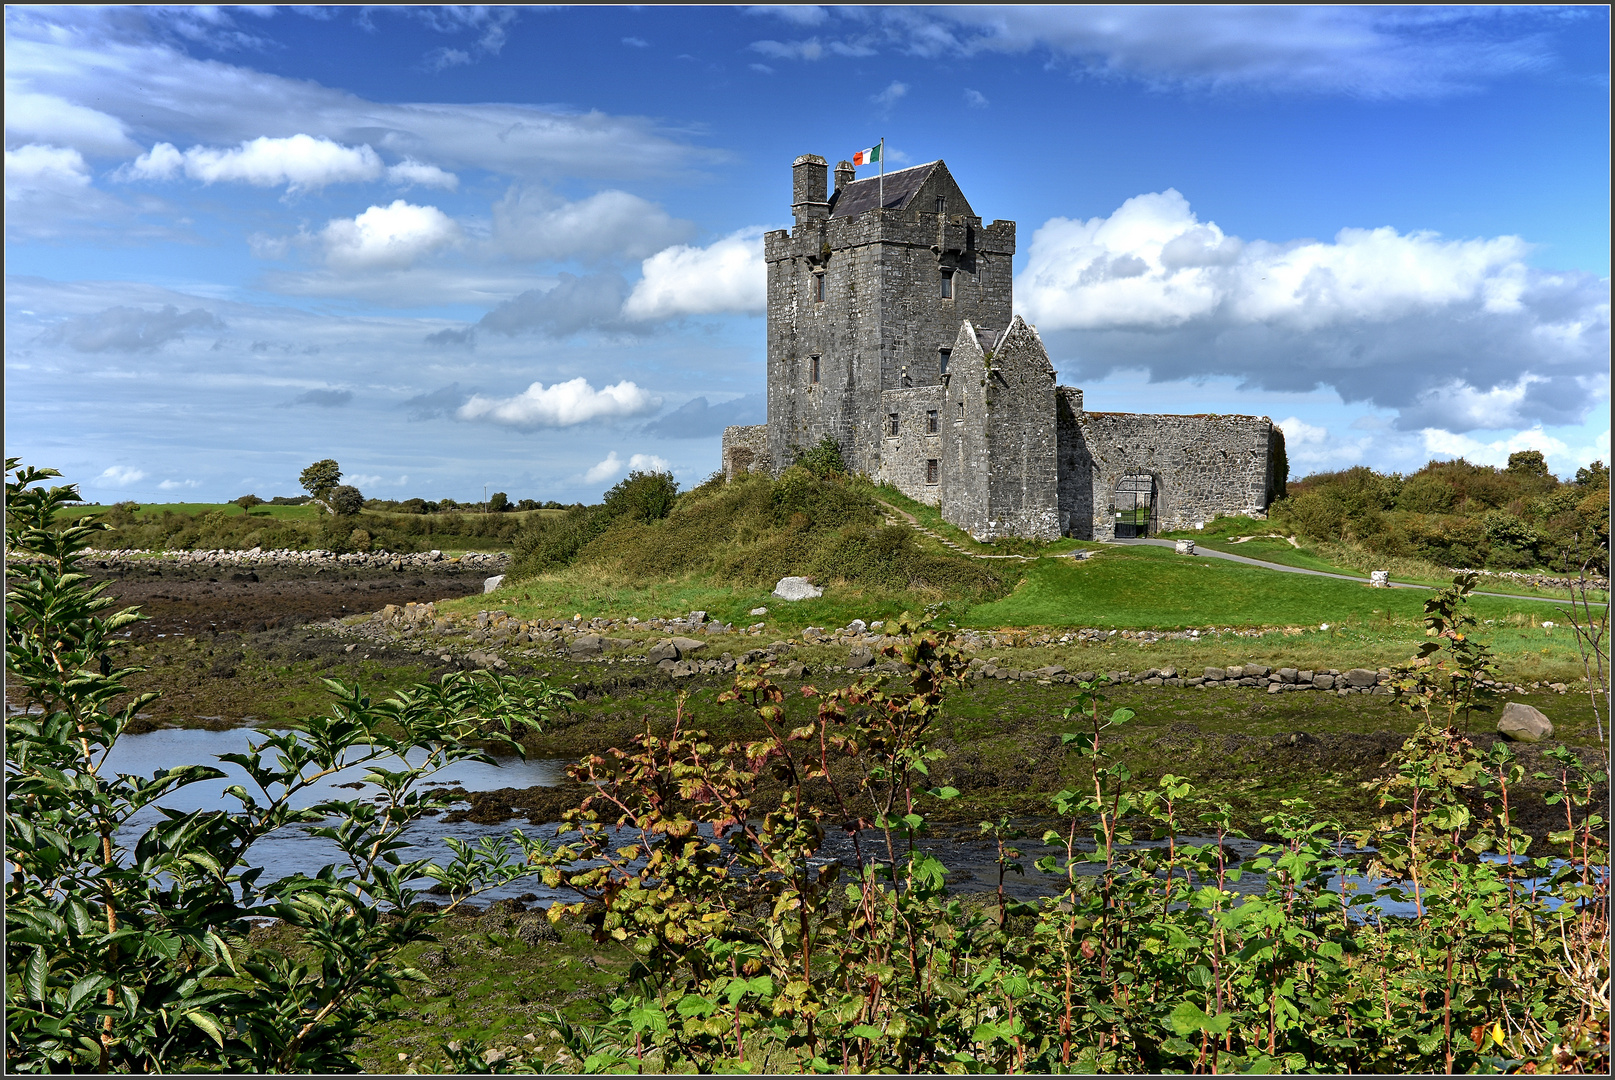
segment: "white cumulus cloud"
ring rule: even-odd
[[[593,466],[583,474],[583,481],[592,484],[599,483],[627,472],[671,472],[671,463],[659,456],[640,453],[633,454],[625,463],[614,450],[607,453],[607,457]]]
[[[119,179],[168,180],[182,174],[204,183],[239,182],[262,187],[286,186],[290,192],[323,188],[328,184],[379,180],[386,170],[379,155],[368,145],[346,146],[327,138],[300,134],[281,138],[263,137],[243,141],[235,148],[193,147],[181,153],[172,143],[159,143],[116,174]]]
[[[127,486],[143,479],[148,475],[145,471],[131,467],[119,466],[109,466],[92,482],[99,485],[118,487]]]
[[[352,219],[336,219],[329,222],[321,234],[326,250],[327,260],[333,267],[351,269],[395,268],[409,265],[420,257],[459,241],[460,229],[453,220],[434,206],[418,206],[400,199],[387,206],[372,206]]]
[[[1328,434],[1327,428],[1308,424],[1293,416],[1276,423],[1284,434],[1287,447],[1297,444],[1316,444],[1323,443]]]
[[[158,484],[159,489],[165,491],[170,491],[195,488],[200,486],[200,482],[193,479],[180,480],[166,479]]]
[[[1590,401],[1607,391],[1609,284],[1588,274],[1541,271],[1525,263],[1531,246],[1517,236],[1452,240],[1430,231],[1400,232],[1392,228],[1342,228],[1330,241],[1242,239],[1199,219],[1180,192],[1169,190],[1132,197],[1107,217],[1051,219],[1035,231],[1016,289],[1018,305],[1056,350],[1077,354],[1077,373],[1088,377],[1126,366],[1146,366],[1155,380],[1234,374],[1271,390],[1307,391],[1330,385],[1347,401],[1364,400],[1400,411],[1396,426],[1407,431],[1579,422]]]
[[[643,260],[641,279],[624,303],[623,314],[630,319],[644,321],[694,314],[739,313],[761,313],[766,307],[766,269],[763,260],[762,227],[745,228],[704,247],[676,245]]]
[[[5,200],[11,202],[37,192],[67,194],[82,190],[90,184],[88,167],[81,153],[74,149],[36,144],[5,151]]]
[[[454,414],[461,420],[485,421],[521,429],[567,427],[595,420],[629,417],[653,412],[661,406],[661,398],[626,380],[596,390],[583,376],[547,386],[536,381],[520,394],[504,399],[475,394]]]

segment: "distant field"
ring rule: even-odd
[[[328,512],[314,504],[292,505],[258,505],[247,511],[233,503],[141,503],[135,515],[137,519],[158,518],[166,512],[179,515],[200,517],[212,513],[221,512],[228,517],[250,516],[284,520],[317,520]],[[418,521],[428,517],[450,517],[461,514],[472,515],[477,511],[452,511],[447,514],[421,515],[367,509],[361,511],[361,516],[401,521]],[[540,509],[527,511],[507,511],[499,517],[522,520],[532,517],[563,515],[564,509]],[[110,512],[111,505],[72,507],[67,513],[71,516],[93,516]]]

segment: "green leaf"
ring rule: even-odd
[[[692,993],[688,993],[676,1004],[676,1012],[680,1015],[686,1017],[706,1017],[718,1008],[717,1003],[711,1000]]]
[[[46,994],[48,965],[45,949],[41,946],[36,946],[29,958],[25,967],[24,978],[28,995],[31,1000],[43,1002]]]
[[[186,1019],[213,1039],[218,1046],[222,1049],[224,1045],[224,1033],[218,1021],[210,1014],[203,1011],[197,1010],[186,1013]]]
[[[878,1040],[884,1038],[885,1033],[880,1029],[867,1024],[859,1024],[849,1029],[848,1033],[851,1037]]]

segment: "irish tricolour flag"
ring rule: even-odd
[[[857,167],[873,164],[881,161],[881,148],[878,143],[876,146],[858,151],[852,156],[852,164]]]

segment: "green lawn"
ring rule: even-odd
[[[137,519],[160,517],[166,512],[187,516],[202,516],[220,511],[226,516],[243,516],[249,513],[235,503],[141,503],[135,515]],[[252,508],[249,516],[288,520],[312,520],[326,511],[313,504],[276,506],[265,504]],[[87,506],[70,508],[69,513],[74,516],[99,515],[110,511],[112,506]]]

